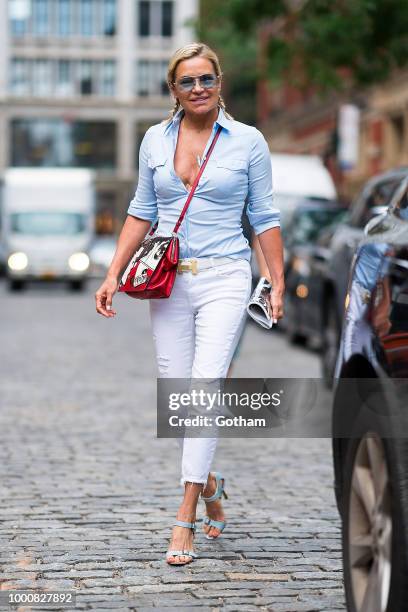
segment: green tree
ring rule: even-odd
[[[265,76],[272,85],[281,83],[283,79],[302,89],[313,87],[324,93],[334,89],[349,88],[368,85],[386,79],[392,70],[406,66],[408,62],[408,0],[225,0],[221,3],[210,0],[202,0],[202,10],[197,28],[198,37],[216,48],[224,59],[228,75],[232,80],[232,91],[237,83],[253,86],[259,76]],[[263,66],[256,60],[262,32],[268,32],[268,40],[265,52],[266,60]]]

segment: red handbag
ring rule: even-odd
[[[178,220],[170,236],[153,236],[159,222],[156,223],[133,256],[123,274],[118,288],[118,292],[126,292],[130,297],[141,299],[166,298],[170,296],[176,277],[179,254],[179,240],[177,233],[186,213],[199,181],[221,131],[223,127],[219,126],[198,174],[193,184]]]

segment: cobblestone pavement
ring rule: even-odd
[[[0,539],[1,589],[73,589],[77,595],[76,610],[146,610],[150,609],[261,610],[279,612],[344,610],[339,522],[332,486],[331,444],[329,439],[220,439],[214,466],[226,473],[229,498],[225,503],[228,526],[220,540],[210,542],[198,531],[195,544],[200,557],[188,567],[169,567],[164,561],[170,530],[182,492],[179,482],[179,453],[176,441],[155,438],[155,367],[146,304],[120,295],[116,298],[117,319],[105,320],[94,313],[92,284],[85,294],[70,294],[63,288],[33,288],[14,296],[0,286],[2,307],[0,453],[2,470],[0,504]],[[288,346],[283,335],[248,325],[233,376],[287,376],[290,368],[299,376],[319,376],[318,360],[315,354]],[[205,507],[200,503],[200,517]]]

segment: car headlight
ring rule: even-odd
[[[16,252],[11,254],[8,258],[8,266],[11,270],[16,271],[22,271],[27,267],[28,263],[28,258],[26,254],[22,252]]]
[[[82,272],[87,270],[89,266],[90,262],[89,258],[87,254],[82,252],[78,252],[73,254],[69,257],[68,264],[71,269],[78,272]]]

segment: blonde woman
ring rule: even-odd
[[[280,231],[279,211],[273,207],[271,165],[267,142],[256,128],[234,120],[226,111],[221,92],[222,73],[217,55],[206,44],[192,43],[177,50],[170,60],[168,68],[168,87],[176,103],[168,119],[148,129],[141,144],[139,156],[139,175],[136,193],[128,208],[128,214],[118,240],[117,248],[105,280],[95,295],[97,312],[106,317],[116,316],[111,304],[123,270],[155,219],[159,219],[158,234],[168,235],[173,228],[218,127],[222,129],[199,183],[179,232],[180,246],[179,270],[170,298],[150,301],[150,311],[159,373],[159,377],[212,379],[225,377],[242,330],[251,289],[250,248],[242,233],[241,216],[246,197],[248,218],[259,240],[273,283],[271,302],[274,319],[283,316],[283,252]],[[218,472],[210,472],[216,445],[216,438],[184,438],[181,473],[184,496],[178,511],[166,559],[169,564],[182,565],[190,562],[197,556],[193,546],[197,505],[200,494],[206,505],[206,517],[203,527],[208,539],[218,538],[226,524],[221,498],[224,492],[225,478]]]

